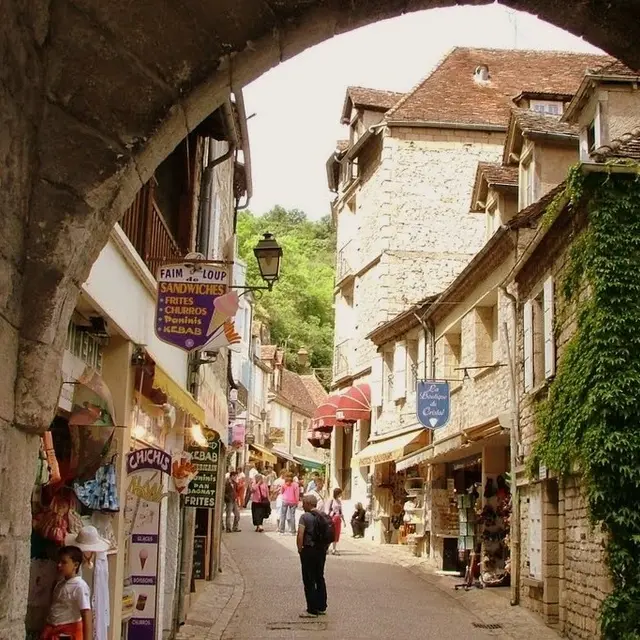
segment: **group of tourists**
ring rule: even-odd
[[[343,526],[346,526],[342,501],[342,488],[336,487],[329,497],[325,488],[324,478],[317,472],[313,473],[307,483],[303,475],[299,478],[284,468],[279,475],[268,465],[263,473],[253,466],[246,475],[241,469],[231,470],[227,475],[224,494],[225,506],[225,528],[228,533],[239,532],[240,508],[251,506],[252,521],[257,533],[264,532],[264,521],[275,511],[276,529],[282,535],[295,535],[301,564],[305,596],[307,607],[300,617],[313,618],[326,614],[327,595],[324,571],[327,552],[338,555],[338,546]],[[351,519],[353,538],[363,538],[367,524],[365,511],[361,503],[357,503]],[[301,503],[304,512],[301,516],[296,530],[296,511]]]

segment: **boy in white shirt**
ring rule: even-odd
[[[76,546],[65,546],[58,552],[58,570],[61,578],[54,588],[52,604],[47,619],[47,623],[41,635],[41,640],[48,640],[65,634],[72,640],[93,640],[93,621],[90,598],[90,589],[86,582],[78,575],[83,559],[83,552]]]

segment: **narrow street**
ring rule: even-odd
[[[329,596],[328,616],[306,621],[298,617],[304,606],[299,564],[293,535],[282,536],[274,531],[274,522],[268,522],[265,534],[254,533],[247,511],[242,516],[240,533],[224,535],[223,573],[215,581],[204,588],[179,635],[179,640],[310,639],[380,639],[400,636],[444,640],[499,638],[550,640],[559,636],[535,620],[521,607],[510,608],[505,599],[493,593],[454,591],[452,579],[450,592],[427,581],[383,554],[373,554],[370,544],[345,538],[340,542],[340,556],[328,556],[326,574]],[[493,623],[499,628],[485,629]]]

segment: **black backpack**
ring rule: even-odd
[[[335,541],[335,529],[334,524],[330,516],[324,512],[312,511],[315,519],[315,526],[312,535],[314,546],[321,547],[327,547]]]

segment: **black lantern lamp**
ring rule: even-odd
[[[254,254],[257,260],[262,279],[267,283],[267,289],[271,290],[275,282],[279,279],[281,262],[283,251],[271,233],[265,233],[263,237],[254,249]]]

